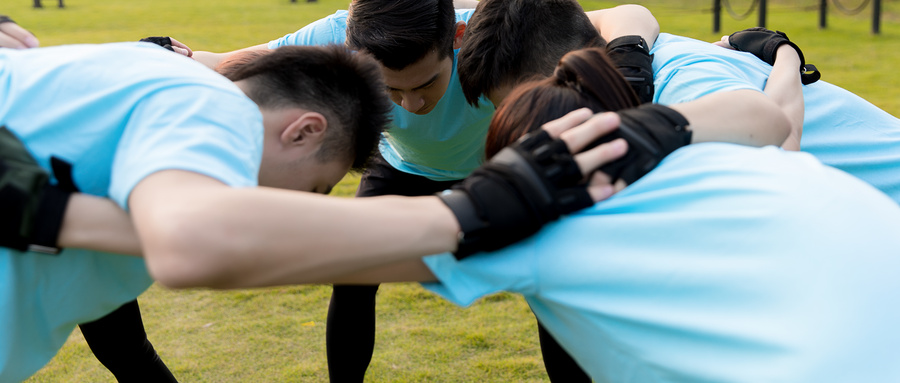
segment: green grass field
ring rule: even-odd
[[[327,381],[324,344],[326,311],[331,290],[329,286],[290,287],[222,292],[204,290],[172,291],[155,286],[140,298],[149,338],[181,382],[294,382]],[[504,293],[489,297],[466,309],[454,307],[413,284],[383,286],[379,294],[376,350],[367,378],[374,382],[436,381],[441,382],[495,381],[500,382],[546,381],[539,350],[533,316],[520,297]],[[225,51],[270,41],[347,5],[348,0],[321,0],[312,4],[282,0],[205,0],[183,1],[68,0],[66,9],[57,9],[54,2],[45,1],[45,9],[33,10],[29,0],[5,1],[0,12],[7,13],[36,33],[44,46],[72,43],[95,43],[138,39],[150,35],[172,35],[197,50]],[[900,2],[886,0],[881,35],[871,36],[868,12],[852,17],[831,13],[828,30],[817,29],[816,1],[775,2],[769,4],[769,28],[785,31],[804,49],[807,59],[823,71],[823,79],[853,91],[897,116],[900,112],[900,77],[892,65],[900,61]],[[77,329],[55,359],[28,382],[114,382],[113,377],[93,357]],[[664,31],[712,41],[721,35],[712,32],[711,1],[656,1],[639,2],[655,12]],[[756,15],[740,22],[723,15],[722,33],[755,26]],[[350,176],[334,191],[337,195],[352,196],[358,178]],[[581,1],[587,10],[620,4],[603,1]],[[751,1],[732,1],[741,12]]]

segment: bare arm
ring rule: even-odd
[[[70,198],[64,218],[58,240],[59,246],[66,248],[82,248],[119,254],[141,256],[141,245],[130,216],[110,199],[97,197],[85,194],[76,193]]]
[[[660,29],[658,22],[648,9],[639,5],[629,4],[607,9],[586,12],[586,13],[594,26],[606,41],[611,41],[619,37],[633,35],[638,35],[644,38],[650,48],[652,47],[659,33]]]
[[[779,106],[788,119],[790,127],[790,135],[781,145],[784,149],[799,151],[804,115],[804,104],[800,73],[797,69],[800,65],[800,60],[796,50],[787,45],[783,45],[778,48],[775,63],[767,81],[764,91],[772,100],[775,104]]]
[[[690,123],[693,132],[692,143],[705,142],[729,142],[753,146],[780,145],[790,134],[790,122],[776,102],[761,92],[750,90],[738,90],[711,94],[689,102],[668,106],[684,115]]]
[[[131,253],[139,247],[154,278],[170,287],[194,287],[235,288],[287,284],[328,282],[369,268],[456,249],[459,226],[453,213],[437,197],[382,197],[362,199],[347,199],[267,188],[231,188],[211,178],[186,171],[168,170],[153,174],[139,183],[129,198],[136,235],[129,235],[128,216],[111,202],[76,194],[70,204],[59,245]],[[592,117],[589,110],[583,108],[544,126],[554,136],[560,136],[575,153],[600,136],[613,130],[619,123],[617,114],[607,113]],[[627,149],[624,141],[616,140],[579,154],[574,158],[585,176],[600,166],[622,156]],[[606,198],[614,192],[607,176],[594,172],[588,191],[595,202]],[[388,281],[421,278],[413,274],[405,277],[391,276]]]
[[[217,53],[205,51],[194,51],[192,57],[195,60],[203,64],[211,69],[215,69],[222,61],[234,54],[240,52],[252,50],[269,50],[268,45],[266,43],[229,52],[221,53]]]
[[[478,3],[478,0],[454,0],[453,3],[455,9],[475,9]]]
[[[130,199],[133,217],[151,275],[160,282],[171,287],[205,286],[226,288],[308,283],[386,263],[391,263],[412,257],[455,250],[458,225],[450,210],[436,197],[403,198],[399,197],[382,197],[366,199],[343,199],[267,188],[241,189],[230,188],[210,178],[194,173],[173,170],[160,172],[148,177],[135,188]]]
[[[778,47],[774,63],[765,87],[764,92],[779,109],[781,114],[787,121],[789,132],[785,140],[778,144],[787,150],[800,150],[800,143],[804,114],[803,90],[800,73],[797,69],[801,62],[797,51],[786,44]],[[729,36],[723,36],[721,40],[714,43],[714,44],[727,49],[733,49],[729,41]]]

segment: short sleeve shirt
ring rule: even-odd
[[[410,113],[398,105],[394,105],[391,125],[384,135],[379,147],[381,154],[396,169],[438,181],[444,181],[462,179],[483,162],[485,139],[494,108],[486,98],[482,97],[478,107],[470,106],[465,99],[456,69],[456,49],[453,59],[453,72],[447,91],[432,111],[425,115]],[[342,44],[346,41],[347,11],[341,10],[279,39],[269,42],[268,47],[273,49],[284,45],[309,45]],[[467,21],[475,10],[456,10],[457,21]]]
[[[838,170],[822,165],[810,154],[716,143],[690,145],[671,154],[653,171],[612,198],[549,225],[529,239],[493,253],[473,256],[460,262],[448,254],[425,257],[425,261],[440,282],[424,285],[457,304],[466,305],[483,296],[499,291],[522,293],[541,322],[571,355],[597,382],[755,382],[898,381],[900,368],[896,362],[900,308],[897,304],[900,235],[900,206],[869,185]]]
[[[257,107],[233,83],[193,61],[148,43],[122,43],[99,45],[76,45],[18,51],[0,48],[0,125],[5,125],[24,142],[42,167],[49,169],[52,156],[71,164],[74,183],[83,193],[110,198],[126,210],[129,192],[145,177],[161,170],[180,169],[207,175],[233,187],[255,187],[262,150],[262,117]],[[153,283],[141,258],[70,249],[53,256],[0,249],[0,381],[22,381],[50,360],[77,324],[95,320],[134,299]]]
[[[846,90],[820,80],[803,88],[805,110],[801,146],[801,150],[811,153],[825,164],[845,171],[871,184],[900,203],[900,120],[865,100]],[[670,104],[690,101],[705,95],[725,91],[747,89],[763,91],[772,67],[749,53],[727,50],[708,43],[662,32],[652,48],[655,89],[654,103]]]

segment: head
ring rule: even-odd
[[[390,104],[383,92],[384,86],[377,63],[370,56],[360,53],[353,53],[343,46],[280,47],[268,53],[246,53],[246,59],[239,57],[233,59],[233,67],[225,66],[219,69],[240,87],[259,107],[263,115],[264,133],[264,149],[259,178],[259,185],[323,193],[327,193],[349,170],[362,171],[374,152],[381,134],[389,120]]]
[[[477,106],[479,97],[485,95],[497,106],[513,87],[521,83],[551,75],[560,58],[570,51],[588,47],[604,47],[605,43],[576,0],[481,0],[469,22],[457,59],[458,73],[466,99],[469,103]]]
[[[495,113],[489,129],[486,145],[486,157],[490,158],[506,146],[512,143],[525,134],[538,129],[544,124],[579,108],[587,107],[595,112],[614,111],[637,106],[641,103],[624,78],[600,48],[591,48],[571,52],[562,58],[551,77],[526,83],[514,89],[502,103]]]
[[[349,12],[346,43],[351,49],[368,52],[382,65],[382,71],[390,99],[411,113],[426,114],[432,110],[445,93],[453,72],[453,51],[459,47],[466,23],[457,23],[452,0],[356,0],[351,3]]]

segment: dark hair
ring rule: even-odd
[[[234,68],[227,77],[233,81],[248,80],[251,85],[247,95],[261,107],[272,109],[288,107],[299,107],[323,113],[328,123],[325,140],[317,153],[319,161],[328,161],[341,156],[353,156],[352,171],[362,171],[371,157],[388,122],[392,105],[384,91],[385,87],[378,64],[367,54],[351,52],[348,48],[338,45],[324,46],[285,46],[252,59]]]
[[[401,70],[419,61],[431,51],[437,51],[440,60],[453,54],[454,27],[456,18],[452,0],[356,0],[351,3],[349,16],[347,21],[346,44],[353,49],[365,51],[371,54],[386,67],[393,70]]]
[[[640,101],[631,89],[628,83],[607,57],[604,50],[597,48],[589,48],[568,53],[562,58],[553,75],[548,78],[523,84],[513,90],[498,108],[491,122],[486,141],[485,156],[489,158],[524,134],[537,129],[544,124],[582,107],[588,107],[596,113],[606,111],[615,111],[640,105]]]
[[[477,107],[479,98],[494,89],[507,85],[512,86],[527,80],[549,76],[562,56],[573,50],[589,47],[604,47],[605,43],[576,0],[481,0],[469,21],[457,59],[458,73],[466,100]]]

